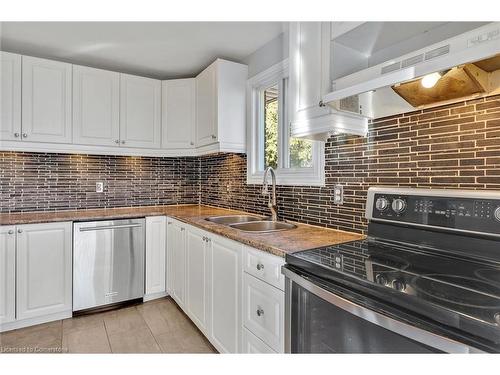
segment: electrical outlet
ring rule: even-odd
[[[335,184],[333,194],[334,192],[333,201],[334,199],[334,204],[337,204],[342,205],[343,203],[343,186],[341,185],[336,185]]]
[[[96,193],[103,193],[104,189],[104,182],[96,182],[96,186],[95,189]]]

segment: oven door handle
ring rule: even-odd
[[[392,318],[352,302],[329,291],[322,288],[310,281],[293,272],[286,267],[282,267],[282,273],[286,277],[285,290],[285,351],[291,354],[291,305],[292,301],[291,288],[293,282],[322,299],[364,320],[393,332],[428,346],[449,353],[485,353],[478,349],[433,333],[416,327]]]

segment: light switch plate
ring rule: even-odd
[[[95,189],[96,193],[103,193],[104,189],[104,182],[96,182],[96,186]]]

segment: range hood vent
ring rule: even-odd
[[[345,103],[358,103],[358,106],[352,106],[358,114],[372,118],[379,118],[455,102],[472,98],[500,94],[500,22],[492,22],[483,26],[386,62],[366,68],[335,80],[332,85],[333,91],[323,97],[323,102],[338,110],[346,110],[349,106]],[[436,72],[442,76],[432,88],[424,87],[422,77]]]

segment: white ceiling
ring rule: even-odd
[[[100,68],[162,79],[194,76],[219,57],[238,62],[280,34],[287,27],[287,23],[275,22],[1,22],[0,27],[0,49],[6,51],[63,61]]]

